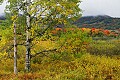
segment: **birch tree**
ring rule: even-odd
[[[81,9],[79,7],[80,0],[8,0],[9,3],[11,3],[7,6],[8,12],[12,13],[12,15],[16,14],[20,14],[22,13],[21,17],[22,16],[24,16],[26,17],[25,22],[25,26],[27,27],[24,27],[26,31],[26,50],[25,65],[25,69],[28,73],[30,70],[30,60],[31,52],[32,40],[36,39],[36,36],[43,36],[46,30],[50,28],[54,27],[58,25],[65,25],[69,23],[71,23],[77,19],[77,18],[81,16]],[[18,21],[20,19],[19,17]],[[39,53],[38,51],[37,53]]]
[[[26,5],[27,3],[26,7],[27,7],[26,13],[27,11],[26,18],[26,25],[27,23],[26,30],[26,60],[25,69],[28,73],[30,70],[30,61],[31,47],[31,35],[30,31],[31,27],[31,15],[29,14],[30,12],[30,6],[31,0],[26,0]]]
[[[17,37],[16,30],[16,23],[14,23],[14,74],[17,74],[17,42],[16,35]]]

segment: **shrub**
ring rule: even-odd
[[[61,46],[61,50],[60,48],[61,52],[76,53],[84,51],[86,46],[88,45],[91,40],[92,42],[92,40],[87,33],[83,32],[80,30],[75,28],[75,29],[71,31],[72,30],[69,30],[65,33],[61,34],[61,36],[58,42],[59,46]]]
[[[105,55],[109,56],[114,55],[120,55],[120,45],[118,44],[120,44],[119,40],[117,41],[113,40],[109,40],[108,42],[108,40],[104,41],[103,40],[101,41],[93,41],[93,44],[92,42],[87,50],[89,53],[97,55]]]

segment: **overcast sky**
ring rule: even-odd
[[[120,0],[82,0],[82,4],[81,2],[80,7],[83,11],[83,16],[99,15],[108,15],[114,17],[120,17]],[[4,13],[5,6],[5,2],[4,1],[3,5],[0,6],[0,13]]]
[[[83,16],[96,15],[102,15],[100,14],[104,15],[108,15],[114,17],[120,17],[120,0],[81,0],[83,1],[80,6],[80,7],[83,11]]]
[[[5,2],[1,5],[0,6],[0,14],[3,13],[4,13],[5,6],[6,2]]]

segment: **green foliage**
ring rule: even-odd
[[[4,30],[1,29],[0,34],[2,38],[0,39],[5,39],[9,41],[10,40],[13,38],[12,31],[12,29],[8,28]]]
[[[59,42],[58,40],[59,43],[58,44],[62,47],[61,50],[62,51],[68,52],[70,53],[74,53],[78,52],[76,53],[81,52],[84,50],[85,50],[85,48],[89,43],[91,40],[92,40],[86,32],[81,32],[83,31],[76,29],[78,28],[74,28],[74,30],[69,30],[69,28],[67,32],[62,34],[60,37]]]
[[[1,29],[0,34],[0,51],[2,52],[6,51],[4,52],[8,53],[7,50],[10,46],[11,45],[13,44],[12,40],[13,38],[12,29],[8,28],[4,30]],[[8,49],[8,51],[9,51],[9,50]]]
[[[119,40],[109,40],[103,41],[99,40],[101,41],[94,41],[92,42],[87,50],[89,53],[97,55],[107,55],[105,56],[119,55],[120,53],[120,44],[119,46],[120,42]]]
[[[4,0],[0,0],[0,4],[3,3]]]
[[[36,15],[38,19],[39,16],[39,21],[36,22],[40,22],[43,27],[43,23],[45,26],[46,22],[48,26],[49,22],[51,25],[59,24],[68,23],[68,20],[76,20],[74,19],[80,16],[80,11],[81,11],[79,7],[78,8],[79,4],[77,4],[81,1],[80,0],[68,1],[70,0],[66,1],[67,0],[57,1],[57,2],[54,0],[49,1],[47,0],[41,1],[38,0],[34,1],[33,5],[31,5],[31,9],[32,9],[30,13],[30,14],[34,14],[40,11],[39,10],[39,9],[43,10],[37,15]],[[44,20],[42,20],[43,18],[44,15]],[[34,8],[37,7],[39,8]],[[39,6],[41,7],[38,7]],[[42,8],[44,9],[41,9]]]
[[[69,62],[75,59],[73,54],[71,54],[66,52],[63,52],[59,53],[54,53],[50,55],[51,60],[55,61],[56,60],[64,61]]]

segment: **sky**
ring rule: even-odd
[[[0,6],[0,14],[4,13],[4,9],[5,9],[6,2],[5,2],[1,5]]]
[[[83,16],[87,16],[96,15],[94,16],[99,15],[108,15],[112,17],[119,17],[120,19],[120,0],[82,0],[82,4],[81,2],[80,7],[83,11],[82,15],[83,13]],[[0,14],[3,13],[4,13],[5,6],[6,2],[5,2],[1,5],[0,6]]]
[[[120,17],[120,0],[82,0],[82,4],[81,2],[80,7],[83,11],[83,16],[99,15],[108,15],[114,17]]]

